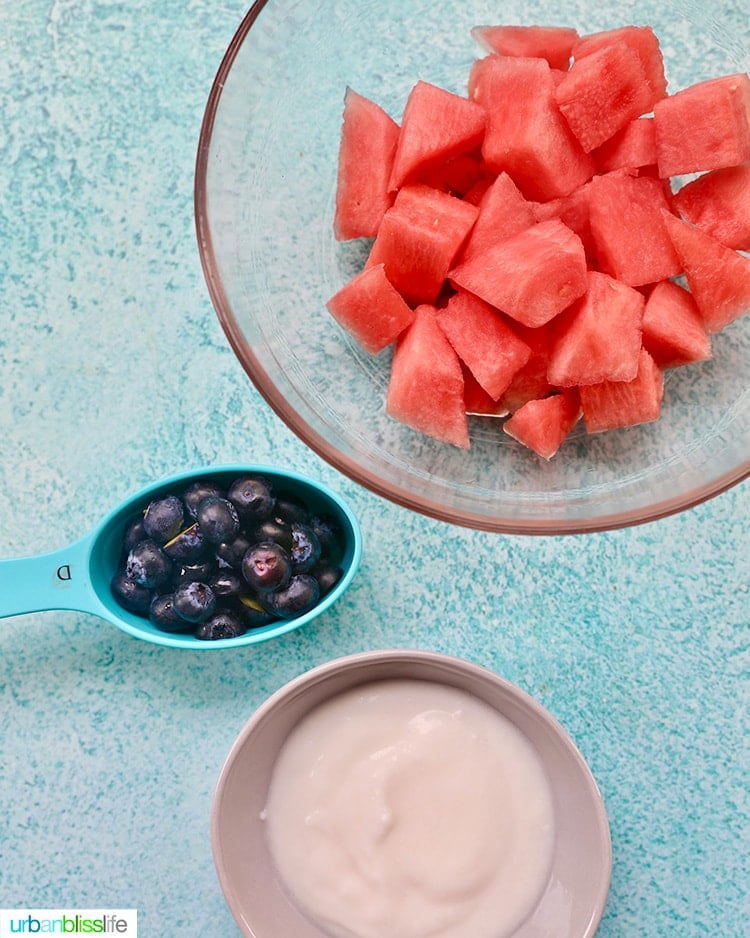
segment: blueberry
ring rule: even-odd
[[[192,483],[184,492],[182,498],[189,516],[195,519],[200,502],[209,497],[225,497],[225,492],[223,488],[213,481],[204,479]]]
[[[293,540],[291,523],[287,520],[279,516],[273,515],[257,526],[255,528],[251,535],[256,542],[274,542],[282,547],[287,551],[291,550]]]
[[[296,522],[303,523],[307,523],[309,519],[309,512],[305,503],[294,495],[285,495],[277,499],[274,511],[274,516],[290,523]]]
[[[183,563],[195,563],[205,555],[207,550],[207,541],[204,533],[198,523],[195,522],[178,533],[170,540],[164,544],[163,550],[172,560]]]
[[[275,502],[272,486],[266,478],[256,475],[246,475],[235,480],[230,487],[226,497],[233,503],[244,523],[261,520],[270,515],[274,508]]]
[[[172,571],[172,564],[170,560],[158,545],[151,538],[139,542],[129,551],[126,562],[125,571],[128,576],[140,585],[152,589],[160,586],[168,580]]]
[[[142,614],[148,610],[152,597],[152,591],[148,588],[139,584],[126,574],[124,570],[120,570],[113,577],[111,583],[111,592],[117,603],[130,612]]]
[[[173,603],[176,613],[187,622],[196,624],[206,620],[212,615],[216,607],[217,600],[212,590],[207,584],[199,582],[191,582],[182,584],[175,589],[173,596]]]
[[[311,569],[321,557],[321,543],[312,528],[305,524],[297,522],[292,522],[292,547],[290,553],[294,573],[304,573]]]
[[[127,523],[123,537],[123,547],[126,555],[138,542],[147,538],[144,526],[144,518],[143,513],[139,513]]]
[[[209,580],[208,584],[214,593],[219,599],[238,596],[246,589],[246,584],[242,576],[233,570],[229,569],[221,569]]]
[[[209,496],[201,501],[197,508],[196,519],[208,541],[214,544],[232,541],[238,534],[240,530],[240,521],[237,511],[232,503],[225,498],[214,496]]]
[[[157,594],[152,600],[148,611],[150,622],[163,631],[172,632],[185,631],[191,625],[178,615],[174,607],[174,597],[172,593]]]
[[[246,632],[246,627],[239,616],[231,610],[221,610],[199,625],[195,632],[195,637],[200,640],[214,640],[236,638]]]
[[[276,620],[279,617],[266,610],[255,596],[247,594],[239,595],[239,602],[237,608],[237,612],[244,624],[248,628],[256,628],[264,626]]]
[[[321,544],[322,552],[329,561],[336,563],[340,561],[343,551],[343,536],[340,525],[332,518],[326,515],[315,515],[310,520],[310,526],[317,536]]]
[[[252,546],[246,553],[242,562],[242,573],[247,584],[255,590],[261,590],[266,591],[275,590],[286,585],[290,578],[292,570],[290,557],[283,547],[272,541],[263,541]]]
[[[303,573],[292,576],[287,585],[280,589],[262,594],[261,601],[264,607],[270,612],[284,619],[295,618],[314,608],[320,597],[320,588],[316,579],[311,575]]]
[[[208,559],[196,563],[188,564],[184,563],[175,565],[171,580],[173,586],[178,586],[184,583],[191,582],[207,582],[214,576],[217,571],[217,563],[212,559]]]
[[[222,543],[215,547],[215,555],[228,568],[237,570],[241,569],[243,559],[248,549],[252,546],[250,541],[246,535],[241,533],[231,541]]]
[[[339,581],[343,575],[343,570],[338,566],[325,561],[321,561],[310,571],[319,584],[321,597],[325,595],[332,590]]]
[[[184,515],[185,510],[182,500],[174,495],[168,495],[150,502],[144,514],[143,523],[146,535],[157,543],[162,545],[176,536],[180,531],[183,525]]]

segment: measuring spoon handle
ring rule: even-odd
[[[0,560],[0,618],[48,610],[72,610],[86,612],[94,611],[96,600],[93,593],[88,565],[88,546],[91,538],[87,536],[69,546],[52,552],[28,557]]]

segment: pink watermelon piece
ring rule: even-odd
[[[486,52],[494,52],[502,55],[518,57],[541,58],[545,59],[553,69],[568,70],[573,46],[579,39],[578,31],[571,27],[533,25],[529,26],[517,25],[479,25],[471,28],[471,35]]]
[[[642,327],[645,299],[642,293],[599,271],[588,271],[588,288],[585,294],[556,320],[553,327],[554,337],[547,373],[549,383],[559,388],[594,384],[604,381],[622,382],[632,380],[636,375],[642,336]]]
[[[515,333],[496,310],[474,295],[460,290],[450,298],[445,306],[437,311],[436,315],[438,323],[460,358],[490,397],[496,400],[506,391],[516,373],[529,359],[531,350]]]
[[[469,100],[430,83],[420,80],[413,87],[408,97],[402,117],[401,127],[389,182],[389,190],[395,190],[407,183],[415,181],[426,170],[479,147],[483,140],[487,116],[483,108]]]
[[[572,49],[572,54],[575,59],[580,59],[608,45],[614,44],[627,46],[636,53],[641,63],[646,82],[651,92],[652,105],[666,95],[667,87],[662,50],[657,36],[651,26],[642,26],[626,25],[582,36]],[[652,108],[644,108],[644,112]]]
[[[641,117],[631,121],[592,153],[599,173],[607,173],[618,169],[633,170],[649,167],[657,167],[656,137],[655,124],[652,117]]]
[[[595,168],[592,158],[582,150],[558,108],[555,98],[556,81],[548,63],[542,58],[515,58],[493,54],[477,60],[473,65],[469,80],[469,96],[487,110],[489,118],[482,149],[484,159],[496,173],[507,172],[527,199],[541,201],[567,195],[590,178]]]
[[[585,152],[589,153],[599,147],[632,120],[651,110],[653,103],[653,94],[648,84],[643,64],[637,52],[623,42],[605,45],[576,60],[556,89],[556,100],[561,111]]]
[[[542,399],[530,400],[522,406],[503,423],[503,431],[545,459],[549,460],[555,455],[570,432],[578,422],[582,414],[580,399],[577,389],[573,389],[560,393],[552,394]]]
[[[513,413],[528,401],[546,397],[554,390],[547,378],[547,372],[552,346],[552,324],[538,328],[528,328],[516,323],[512,326],[517,335],[530,349],[529,359],[515,374],[508,388],[499,400],[499,404],[508,412]]]
[[[661,181],[649,176],[633,176],[624,170],[596,176],[592,179],[589,194],[589,218],[600,270],[631,286],[641,286],[678,275],[683,268],[664,225],[662,211],[670,209]]]
[[[393,195],[389,193],[388,186],[399,134],[399,126],[378,104],[347,87],[344,100],[343,120],[339,147],[334,229],[336,239],[341,241],[375,236],[384,214],[393,202]]]
[[[462,449],[468,449],[470,444],[464,398],[464,381],[461,363],[452,346],[438,325],[434,306],[421,305],[416,308],[414,321],[401,335],[395,344],[387,392],[386,409],[388,415],[414,430]]]
[[[655,421],[660,417],[663,394],[663,373],[646,350],[641,349],[636,376],[630,381],[610,381],[579,387],[584,422],[588,433],[596,433]]]
[[[589,203],[590,181],[566,196],[540,203],[533,203],[533,214],[537,222],[557,218],[578,235],[583,244],[586,257],[590,266],[596,266],[596,248],[591,231]]]
[[[404,186],[399,192],[393,206],[385,213],[369,255],[367,267],[383,263],[387,278],[411,306],[434,302],[441,292],[451,265],[478,215],[477,207],[448,194],[424,185]]]
[[[482,387],[466,366],[462,365],[464,380],[464,404],[467,415],[472,416],[478,416],[501,417],[507,415],[507,410],[500,401],[494,400]]]
[[[480,184],[486,181],[488,186],[492,181],[492,177],[487,175],[481,153],[481,151],[457,155],[443,163],[428,169],[419,175],[419,182],[456,196],[464,197]]]
[[[727,246],[737,250],[750,251],[750,161],[737,166],[728,167],[707,172],[686,184],[674,194],[671,207],[686,220],[700,228]]]
[[[659,174],[664,178],[734,166],[750,160],[750,77],[743,73],[706,80],[683,89],[657,102],[654,107],[654,116]]]
[[[655,285],[647,297],[643,319],[642,345],[650,354],[658,366],[664,369],[711,359],[711,341],[692,295],[673,281],[665,280]]]
[[[397,337],[414,320],[414,313],[386,277],[383,264],[377,264],[362,271],[349,280],[327,303],[327,308],[340,325],[350,333],[367,352],[374,355],[392,343]]]
[[[699,310],[705,327],[710,334],[718,332],[750,310],[750,259],[728,247],[705,232],[672,214],[664,211],[663,216],[670,237],[681,260],[688,286]]]
[[[549,321],[585,292],[587,285],[585,252],[580,238],[557,218],[531,226],[489,248],[481,255],[470,256],[450,272],[450,279],[453,284],[471,292],[524,325],[538,327]]]
[[[517,234],[534,224],[536,220],[532,203],[528,202],[508,174],[502,171],[488,187],[478,205],[479,211],[477,218],[461,253],[461,260],[482,254],[493,245]]]

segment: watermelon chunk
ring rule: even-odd
[[[707,330],[711,334],[718,332],[750,310],[750,259],[736,252],[700,229],[665,211],[663,215],[669,235],[681,260],[687,282]]]
[[[595,51],[575,60],[569,71],[556,87],[556,100],[561,111],[584,151],[588,153],[600,146],[628,123],[652,109],[653,94],[648,84],[643,64],[638,53],[624,43],[605,44]]]
[[[684,218],[731,248],[750,252],[750,161],[737,166],[710,171],[689,182],[675,193],[672,200],[672,208]]]
[[[528,401],[503,423],[503,431],[547,460],[551,459],[558,451],[562,443],[579,420],[582,412],[579,394],[575,388],[558,394],[553,394],[541,399]]]
[[[507,410],[501,402],[493,399],[482,387],[466,366],[462,365],[464,380],[464,404],[467,415],[474,416],[502,417],[507,415]]]
[[[589,181],[566,196],[540,203],[533,203],[533,211],[536,222],[558,218],[581,238],[587,260],[592,267],[596,266],[596,247],[591,230],[590,220],[589,199],[591,181]]]
[[[590,271],[588,275],[588,288],[585,295],[555,321],[553,329],[554,337],[547,373],[548,382],[557,388],[594,384],[604,381],[626,382],[636,377],[642,337],[642,324],[645,302],[643,294],[602,272]]]
[[[424,303],[433,303],[441,292],[450,267],[478,215],[478,208],[453,196],[424,185],[418,184],[400,189],[393,206],[385,213],[369,255],[367,266],[384,265],[386,276],[409,304],[414,306]]]
[[[587,285],[585,252],[580,238],[557,218],[532,226],[488,248],[483,254],[470,256],[450,272],[450,279],[455,286],[464,288],[524,325],[536,327],[549,321],[585,292]]]
[[[645,79],[651,94],[652,104],[664,97],[667,92],[667,82],[665,74],[663,57],[659,40],[651,26],[626,25],[582,36],[572,49],[572,54],[575,59],[580,59],[608,45],[616,44],[626,46],[636,53],[641,63]],[[644,108],[644,113],[652,108]]]
[[[464,197],[478,186],[486,182],[488,186],[494,177],[487,175],[480,151],[456,156],[419,174],[418,182],[460,197]]]
[[[750,160],[750,79],[747,74],[737,74],[706,80],[676,92],[657,102],[654,107],[658,168],[662,178],[734,166]]]
[[[627,123],[624,127],[592,153],[599,172],[606,173],[620,169],[633,170],[657,166],[656,133],[653,117],[641,117]]]
[[[646,176],[633,176],[626,172],[619,171],[596,176],[592,179],[589,194],[589,219],[600,270],[632,286],[641,286],[678,275],[683,268],[664,225],[662,211],[670,209],[661,180]]]
[[[461,359],[491,398],[497,400],[509,386],[515,374],[529,359],[531,350],[506,323],[498,311],[470,293],[459,291],[436,313],[438,323]]]
[[[402,117],[401,127],[389,182],[389,190],[396,190],[408,182],[413,182],[428,169],[479,147],[483,140],[487,118],[486,111],[474,102],[427,82],[419,80],[413,87],[408,97]]]
[[[553,69],[568,70],[573,47],[580,37],[576,29],[570,27],[533,25],[529,26],[507,25],[479,25],[471,28],[471,35],[480,46],[486,51],[508,56],[523,57],[537,57],[545,59]]]
[[[668,368],[711,359],[711,341],[692,295],[673,281],[665,280],[655,285],[647,298],[643,319],[643,345],[660,368]]]
[[[641,349],[636,376],[630,381],[608,381],[579,388],[582,412],[586,429],[590,434],[655,421],[660,416],[663,393],[663,374],[647,351]]]
[[[414,313],[386,277],[383,264],[377,264],[362,271],[349,280],[327,303],[327,308],[340,325],[353,335],[362,347],[371,354],[376,354],[393,342],[397,337],[414,320]]]
[[[509,175],[503,172],[499,174],[487,189],[478,205],[479,211],[477,218],[461,253],[461,260],[480,255],[493,245],[517,234],[534,224],[536,220],[533,204],[526,200]]]
[[[375,237],[384,214],[393,202],[393,195],[387,190],[399,135],[399,126],[379,105],[348,87],[345,92],[343,118],[339,148],[335,211],[334,216],[334,232],[336,239],[342,241],[365,237]]]
[[[552,333],[551,324],[537,328],[528,328],[516,323],[513,326],[515,332],[529,348],[531,353],[529,359],[515,374],[508,388],[502,396],[499,402],[506,411],[512,413],[518,410],[522,405],[531,400],[544,398],[554,390],[547,378],[547,372],[552,346]]]
[[[512,58],[495,54],[476,61],[472,67],[469,80],[469,96],[487,110],[489,118],[482,149],[485,161],[497,173],[506,171],[527,199],[541,201],[567,195],[590,178],[595,169],[592,158],[582,150],[558,108],[555,98],[556,82],[549,64],[542,58]]]
[[[395,344],[386,398],[386,411],[390,416],[417,431],[462,449],[469,449],[468,422],[465,409],[463,372],[459,358],[438,324],[434,307],[424,304],[416,308],[414,321],[401,335]]]

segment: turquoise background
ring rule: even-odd
[[[360,573],[343,601],[310,626],[267,645],[201,655],[140,643],[94,617],[65,612],[24,616],[0,622],[0,907],[137,907],[141,938],[219,938],[238,934],[214,877],[208,825],[214,783],[235,735],[264,697],[301,671],[338,655],[375,648],[418,647],[457,654],[487,666],[529,691],[561,721],[589,761],[609,811],[615,858],[611,892],[599,935],[743,938],[750,918],[748,696],[750,607],[749,490],[746,483],[682,515],[628,530],[572,538],[499,536],[449,527],[386,503],[338,474],[303,446],[266,407],[231,353],[209,300],[199,263],[193,219],[193,170],[203,109],[219,62],[247,7],[235,1],[0,0],[0,555],[8,557],[51,551],[84,535],[122,498],[156,478],[202,463],[271,462],[318,478],[343,494],[360,517],[365,548]]]

